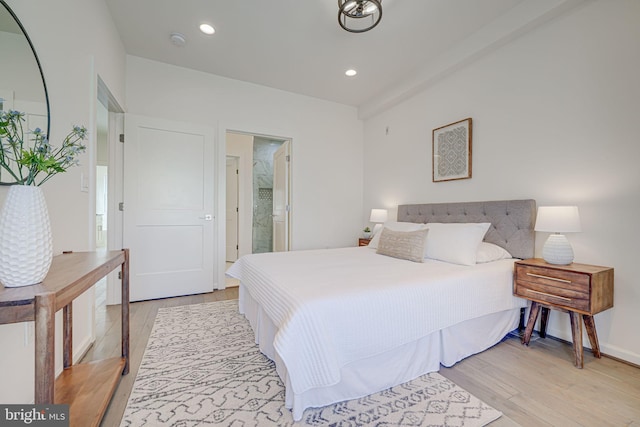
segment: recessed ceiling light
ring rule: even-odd
[[[357,73],[357,71],[353,69],[350,69],[345,72],[345,74],[346,76],[351,77],[355,76]]]
[[[209,24],[204,23],[200,25],[200,29],[204,34],[211,35],[215,33],[215,29]]]

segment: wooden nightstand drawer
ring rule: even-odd
[[[574,289],[575,291],[589,293],[590,276],[587,274],[558,270],[554,270],[547,268],[542,268],[524,265],[518,265],[518,269],[519,279],[550,286]]]
[[[371,240],[370,238],[359,238],[358,245],[359,246],[368,246]]]
[[[514,294],[521,297],[571,310],[576,310],[584,314],[594,315],[613,306],[613,268],[574,263],[566,266],[546,264],[542,259],[530,259],[516,262],[515,267]]]
[[[516,277],[514,294],[544,303],[548,303],[569,309],[576,309],[588,312],[590,311],[590,276],[586,274],[535,267],[524,265],[516,265]]]
[[[533,300],[554,305],[561,308],[582,310],[580,311],[590,312],[590,301],[588,293],[573,292],[554,287],[547,286],[536,283],[517,281],[516,284],[515,294],[522,297]]]

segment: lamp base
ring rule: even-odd
[[[376,234],[382,230],[382,224],[378,223],[374,225],[373,231],[371,235],[372,237],[376,235]]]
[[[547,263],[559,265],[567,265],[573,263],[574,255],[571,245],[564,235],[560,234],[551,234],[544,245],[542,253],[543,258]]]

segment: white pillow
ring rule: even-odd
[[[393,231],[397,231],[408,232],[421,230],[426,228],[426,224],[415,223],[407,222],[402,222],[388,221],[384,223],[383,228],[387,228]],[[369,243],[368,247],[370,248],[377,249],[379,244],[380,236],[382,232],[382,228],[378,233],[375,234]]]
[[[511,259],[512,255],[508,251],[501,247],[497,245],[491,243],[485,242],[481,242],[478,248],[476,259],[476,263],[485,263],[499,260],[504,259]]]
[[[478,248],[490,226],[490,223],[428,223],[427,226],[429,233],[427,239],[425,256],[428,258],[456,264],[467,265],[475,265]]]

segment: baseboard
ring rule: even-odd
[[[640,355],[618,347],[616,346],[601,343],[600,345],[602,354],[609,357],[622,362],[630,364],[636,367],[640,368]]]
[[[600,350],[602,355],[636,366],[640,366],[640,354],[634,353],[616,346],[601,342],[600,340]],[[573,342],[570,330],[568,334],[567,331],[547,327],[547,337],[555,338],[569,343]],[[588,337],[584,334],[583,339],[583,347],[587,349],[591,349]]]
[[[73,354],[73,363],[76,364],[80,362],[84,357],[96,340],[88,335],[80,344],[75,346]]]
[[[94,343],[96,341],[90,337],[86,337],[80,344],[75,344],[73,354],[72,356],[73,364],[76,364],[80,362]],[[64,368],[65,367],[61,366],[56,370],[55,374],[56,378],[61,374]]]

